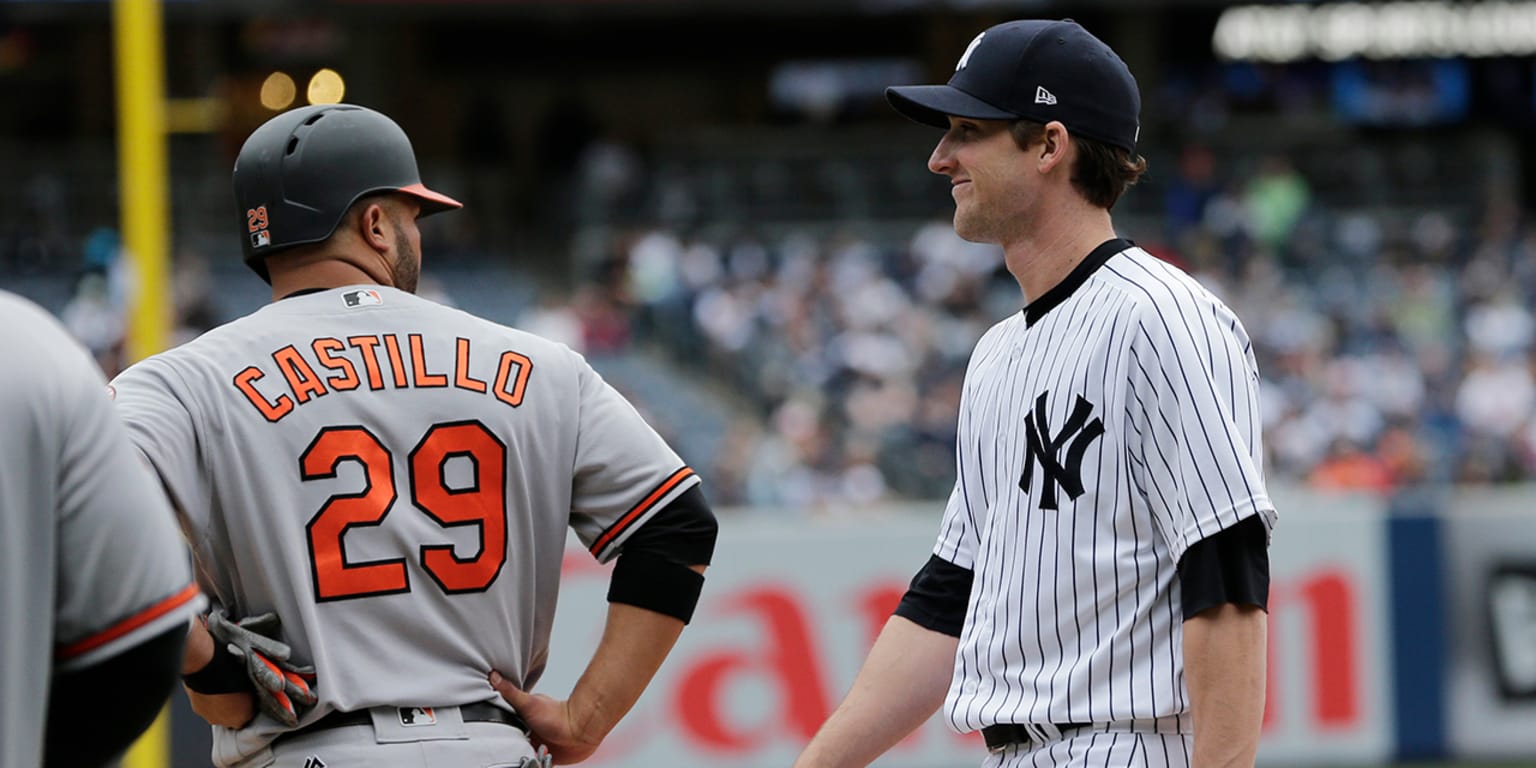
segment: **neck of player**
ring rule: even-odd
[[[393,280],[387,270],[383,268],[382,260],[376,260],[378,268],[370,269],[371,264],[366,260],[354,258],[339,258],[332,254],[320,252],[312,255],[296,253],[297,259],[268,260],[273,301],[300,291],[316,289],[329,289],[352,285],[373,285],[393,286]]]
[[[1108,210],[1090,204],[1069,190],[1066,194],[1055,195],[1042,202],[1040,209],[1033,212],[1031,226],[1017,238],[1003,244],[1007,268],[1020,285],[1026,303],[1041,296],[1059,283],[1096,247],[1117,236]]]

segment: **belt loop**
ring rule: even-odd
[[[1042,742],[1049,741],[1055,741],[1062,738],[1062,733],[1060,729],[1056,724],[1050,723],[1043,723],[1036,726],[1040,733],[1040,735],[1037,740]]]

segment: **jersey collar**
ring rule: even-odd
[[[1116,238],[1107,241],[1098,246],[1085,258],[1060,282],[1035,300],[1026,305],[1023,311],[1028,326],[1032,326],[1052,309],[1063,302],[1085,283],[1089,276],[1115,255],[1135,245],[1133,241],[1121,238]]]

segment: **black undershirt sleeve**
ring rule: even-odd
[[[1179,563],[1179,573],[1182,584],[1183,616],[1187,620],[1204,611],[1227,603],[1255,606],[1266,611],[1270,579],[1267,530],[1258,516],[1254,515],[1190,546]]]
[[[893,613],[930,630],[958,638],[962,631],[974,577],[973,571],[956,565],[933,554],[916,575]]]
[[[701,593],[704,577],[690,566],[708,565],[711,561],[718,531],[718,523],[699,487],[695,485],[656,514],[626,539],[618,556],[610,581],[607,601],[637,606],[689,622]]]
[[[53,676],[48,706],[44,758],[44,768],[83,768],[106,765],[129,747],[156,719],[178,679],[188,629],[183,623],[101,663]]]

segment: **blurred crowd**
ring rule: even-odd
[[[963,375],[972,345],[990,325],[1023,305],[996,247],[966,243],[941,216],[918,221],[664,225],[605,228],[603,253],[569,290],[544,291],[521,312],[517,323],[576,347],[595,360],[648,356],[668,361],[676,385],[635,389],[615,380],[678,446],[707,446],[683,457],[707,476],[716,502],[753,508],[854,509],[893,499],[943,499],[953,485],[955,424]],[[1213,151],[1194,144],[1177,157],[1165,178],[1142,191],[1140,214],[1117,217],[1124,235],[1192,273],[1236,310],[1252,337],[1261,375],[1268,473],[1277,480],[1326,488],[1386,493],[1423,484],[1518,482],[1536,478],[1536,228],[1507,191],[1494,187],[1472,207],[1332,207],[1315,194],[1315,184],[1282,156],[1262,156],[1223,175]],[[110,375],[123,362],[123,298],[132,277],[123,273],[114,233],[98,229],[84,245],[85,266],[60,314]],[[203,260],[182,254],[175,270],[176,342],[225,321]],[[700,390],[722,403],[727,415],[716,423],[673,418],[699,405],[664,401],[697,397]],[[429,280],[426,289],[451,304],[449,289]],[[707,431],[702,440],[686,440],[689,429]]]
[[[1188,270],[1236,309],[1251,335],[1261,375],[1268,471],[1273,479],[1322,488],[1383,493],[1430,484],[1518,482],[1536,478],[1536,335],[1536,231],[1507,193],[1495,189],[1475,205],[1477,217],[1460,217],[1451,209],[1331,208],[1316,198],[1309,180],[1280,155],[1256,158],[1246,172],[1221,178],[1210,150],[1193,145],[1178,158],[1176,175],[1155,190],[1163,210],[1121,226],[1123,235]],[[664,227],[629,231],[582,289],[581,309],[570,316],[587,329],[586,342],[605,354],[640,347],[666,355],[691,377],[722,382],[744,412],[702,464],[720,502],[758,507],[850,509],[893,498],[943,499],[953,483],[954,428],[964,367],[973,344],[990,324],[1023,306],[1021,296],[995,248],[959,241],[945,218],[900,228],[740,226],[727,231]]]

